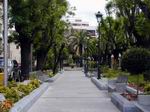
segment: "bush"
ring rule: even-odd
[[[31,83],[34,88],[35,89],[39,87],[40,85],[40,81],[36,79],[32,80],[30,83],[30,85]]]
[[[0,102],[0,112],[9,112],[10,108],[13,106],[13,102],[9,100],[4,100],[6,101]]]
[[[3,93],[6,99],[10,100],[15,103],[16,102],[20,99],[19,93],[18,92],[16,88],[0,87],[0,93]]]
[[[97,68],[97,63],[94,61],[90,61],[88,62],[89,68]]]
[[[105,77],[112,79],[110,78],[115,78],[119,76],[120,75],[120,71],[118,70],[111,69],[107,69],[104,73],[103,71],[104,78]]]
[[[52,73],[54,72],[52,72],[51,71],[47,73],[50,78],[56,75]]]
[[[146,81],[150,81],[150,70],[147,71],[143,73],[144,79]]]
[[[106,73],[110,68],[108,66],[104,65],[102,66],[101,67],[101,71],[102,73]]]
[[[150,84],[147,84],[144,88],[144,90],[146,94],[150,94]]]
[[[126,70],[133,74],[139,74],[144,72],[145,71],[149,70],[150,68],[150,53],[147,49],[141,48],[133,48],[128,50],[123,54],[122,59],[122,61],[121,66],[123,70]]]

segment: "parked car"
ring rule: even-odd
[[[20,74],[21,76],[21,71],[17,61],[15,60],[8,59],[8,64],[7,68],[8,76],[8,80],[11,80],[20,81],[20,76],[21,78]],[[3,72],[4,70],[4,59],[2,58],[0,58],[0,68]]]

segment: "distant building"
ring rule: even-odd
[[[73,29],[75,31],[79,31],[83,30],[87,32],[91,37],[96,37],[96,27],[94,26],[90,26],[88,22],[84,21],[83,21],[80,19],[71,19],[69,20],[71,29]]]
[[[18,46],[14,43],[9,43],[8,46],[8,58],[17,60],[17,62],[21,63],[21,58],[20,47]],[[2,35],[3,29],[3,17],[2,19],[3,15],[3,0],[0,0],[0,51],[2,51],[2,54],[1,52],[0,57],[3,57],[3,51],[4,49],[3,44],[4,46],[3,39],[3,33]],[[14,31],[14,29],[9,29],[8,31],[8,35],[10,35],[10,33]]]

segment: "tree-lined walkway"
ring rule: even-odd
[[[28,112],[119,112],[119,111],[111,102],[109,97],[108,96],[107,92],[103,91],[101,91],[93,84],[92,83],[89,78],[86,78],[83,73],[84,72],[78,71],[65,71],[59,79],[49,87],[49,88],[37,101],[30,109]]]

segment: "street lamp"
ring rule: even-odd
[[[87,37],[87,47],[86,52],[87,50],[86,57],[87,63],[86,61],[87,67],[86,65],[87,68],[86,69],[88,74],[89,66],[88,67],[89,61],[88,63],[89,59],[88,57],[89,57],[88,47],[89,41],[89,37]]]
[[[89,44],[88,40],[89,42],[89,37],[86,38],[85,51],[85,55],[84,68],[85,75],[87,75],[88,71],[88,42]]]
[[[95,14],[98,24],[98,66],[97,64],[98,70],[98,75],[97,79],[101,79],[101,78],[100,71],[101,73],[100,68],[101,59],[100,56],[100,24],[102,19],[102,15],[103,16],[100,12],[99,10],[98,13]]]
[[[4,9],[3,10],[4,16],[3,20],[4,19],[3,23],[4,23],[3,27],[4,27],[3,37],[4,41],[4,85],[7,86],[8,82],[8,74],[7,70],[8,62],[8,0],[3,0],[3,5]]]
[[[119,58],[118,56],[119,60],[118,58],[119,62],[119,69],[121,69],[121,54],[119,52]]]

